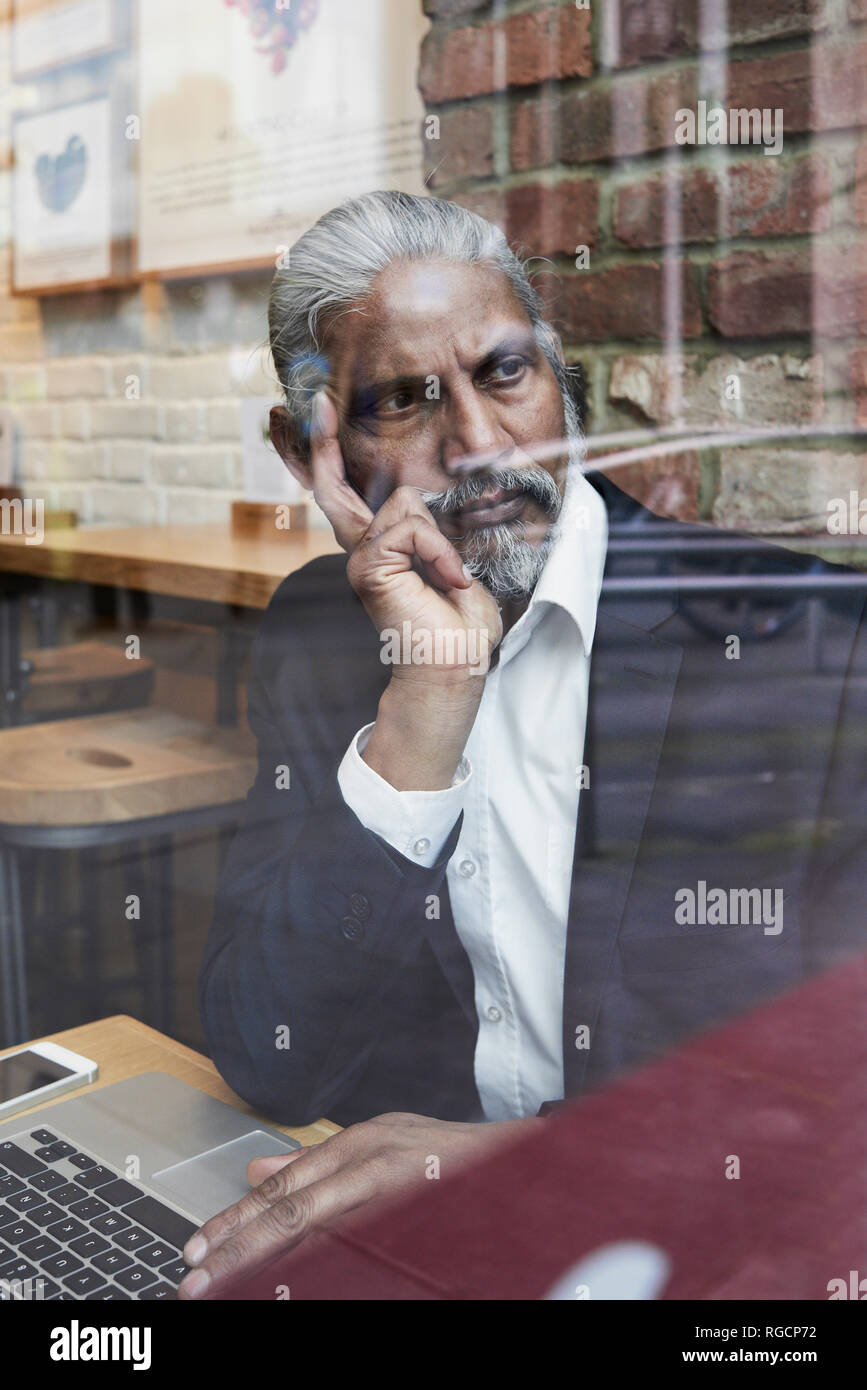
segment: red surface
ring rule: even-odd
[[[538,1299],[581,1258],[610,1241],[647,1240],[667,1251],[673,1269],[661,1296],[667,1299],[828,1299],[827,1282],[857,1269],[867,1277],[867,959],[858,959],[721,1030],[709,1034],[542,1123],[529,1140],[448,1181],[432,1181],[408,1203],[381,1213],[362,1228],[301,1247],[234,1297],[274,1299],[276,1283],[289,1285],[291,1299]],[[725,1178],[728,1155],[740,1157],[740,1179]]]

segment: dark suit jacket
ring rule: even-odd
[[[865,774],[867,645],[860,621],[865,590],[851,589],[824,607],[822,671],[809,663],[804,622],[775,640],[742,644],[739,660],[728,660],[723,637],[707,637],[685,619],[676,594],[641,600],[602,590],[592,661],[586,754],[591,786],[581,792],[574,856],[563,1000],[563,1042],[568,1097],[781,990],[863,942],[867,781]],[[335,774],[352,736],[375,716],[389,673],[369,618],[345,579],[345,556],[315,561],[282,583],[263,618],[249,690],[249,720],[259,745],[259,772],[223,872],[200,980],[200,1007],[213,1058],[229,1084],[265,1114],[299,1125],[324,1114],[344,1124],[394,1109],[456,1119],[482,1118],[472,1070],[476,1035],[472,971],[453,924],[445,871],[461,830],[459,818],[434,868],[422,869],[364,827],[342,799]],[[675,921],[676,892],[711,887],[783,889],[783,931],[767,934],[761,925],[681,925]],[[798,574],[815,562],[773,545],[763,555],[779,573]],[[609,482],[595,478],[610,507],[623,497]],[[431,894],[441,898],[438,920],[425,912]],[[290,788],[277,786],[280,767],[289,767]],[[742,615],[732,607],[730,632],[737,636]],[[610,554],[605,578],[623,569]],[[539,738],[545,738],[545,711],[538,710]]]

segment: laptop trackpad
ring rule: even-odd
[[[246,1167],[251,1159],[295,1150],[302,1146],[290,1139],[280,1140],[260,1130],[255,1130],[239,1138],[152,1174],[152,1178],[184,1208],[215,1215],[249,1193],[250,1187],[246,1177]]]

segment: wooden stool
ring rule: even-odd
[[[96,641],[87,641],[63,646],[29,650],[22,655],[28,669],[27,680],[20,706],[20,723],[133,709],[148,704],[152,695],[154,680],[154,664],[146,658],[129,659],[121,648]]]
[[[227,827],[236,821],[257,767],[251,737],[246,731],[211,727],[152,706],[136,712],[81,718],[0,730],[0,957],[6,1045],[13,1045],[29,1037],[25,939],[20,857],[29,850],[77,850],[83,854],[99,846],[136,842],[156,843],[159,868],[157,891],[147,896],[148,917],[137,925],[136,944],[150,925],[151,962],[145,969],[159,1030],[170,1033],[172,1020],[171,849],[175,833],[203,827]],[[99,978],[98,950],[93,963],[96,990]],[[90,943],[98,942],[98,918]]]

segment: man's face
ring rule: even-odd
[[[489,553],[518,538],[524,546],[542,547],[559,510],[565,479],[566,447],[557,457],[538,464],[532,456],[532,446],[564,438],[564,401],[553,369],[539,346],[531,324],[504,274],[494,268],[434,260],[394,264],[378,277],[373,290],[359,309],[339,314],[327,325],[323,347],[331,363],[333,391],[340,419],[340,441],[348,476],[375,512],[395,487],[406,484],[420,488],[440,527],[480,577]]]

